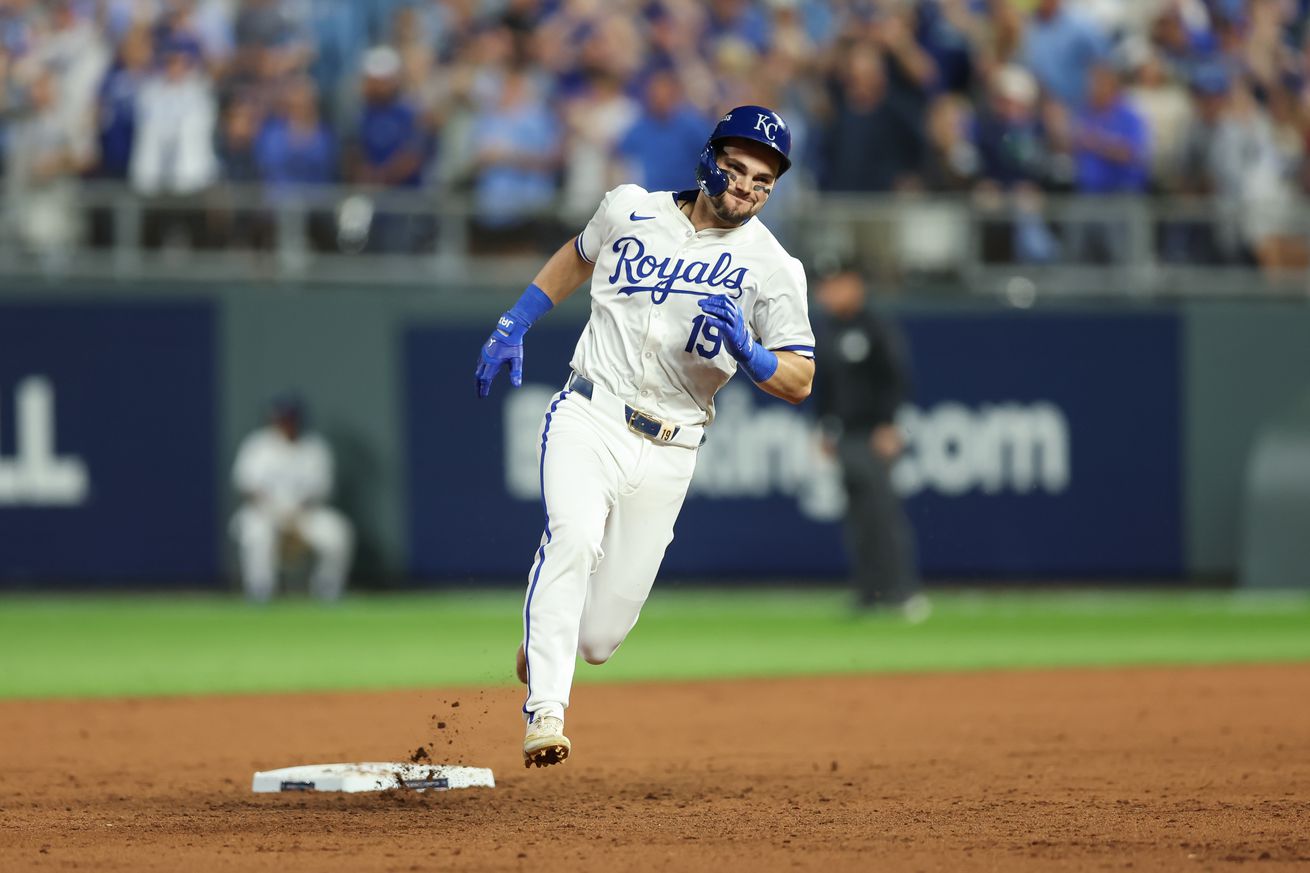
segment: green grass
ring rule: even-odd
[[[579,667],[580,682],[1098,665],[1226,663],[1310,660],[1310,596],[1205,592],[948,593],[935,595],[933,618],[914,627],[890,617],[853,619],[845,609],[846,594],[831,591],[710,591],[658,589],[624,648],[603,668]],[[0,697],[107,696],[488,685],[512,683],[512,655],[520,634],[521,594],[496,592],[358,597],[330,607],[293,599],[258,608],[228,597],[10,596],[0,598]]]

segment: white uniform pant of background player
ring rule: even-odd
[[[310,580],[310,591],[316,597],[329,600],[338,598],[345,588],[354,545],[354,533],[350,522],[339,512],[328,506],[315,506],[304,509],[285,519],[269,509],[252,504],[241,507],[232,519],[232,531],[239,547],[244,590],[249,598],[260,601],[268,600],[273,595],[277,581],[281,536],[284,530],[295,532],[316,555],[316,565]]]
[[[561,717],[568,704],[577,655],[596,665],[612,656],[635,624],[652,587],[694,472],[697,449],[658,444],[628,429],[620,416],[602,413],[586,398],[567,390],[554,399],[544,420],[541,442],[541,477],[547,524],[529,578],[524,614],[529,694],[523,711]]]

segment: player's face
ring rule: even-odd
[[[729,185],[723,194],[710,200],[711,207],[719,219],[732,224],[740,224],[758,213],[767,200],[775,183],[780,162],[773,150],[764,145],[747,139],[725,143],[718,158],[718,165],[728,175]]]

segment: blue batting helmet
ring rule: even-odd
[[[780,160],[778,176],[782,175],[790,166],[789,154],[791,143],[790,131],[785,121],[774,111],[762,106],[744,105],[733,109],[723,116],[711,134],[698,160],[696,176],[699,187],[709,196],[720,196],[728,187],[728,177],[716,162],[719,141],[730,138],[739,138],[755,141],[774,149]]]

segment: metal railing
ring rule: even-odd
[[[836,257],[856,261],[879,285],[921,295],[995,296],[1024,307],[1042,298],[1152,298],[1164,296],[1310,296],[1310,211],[1298,195],[1263,203],[1213,199],[1048,196],[828,195],[797,189],[771,203],[762,217],[791,253],[811,267]],[[154,280],[443,287],[517,286],[528,281],[548,254],[582,227],[550,210],[524,217],[519,227],[488,226],[467,196],[408,190],[374,190],[334,187],[280,189],[226,185],[185,197],[143,197],[124,185],[87,182],[63,190],[59,201],[40,191],[29,202],[11,197],[0,210],[0,276],[133,281]]]

